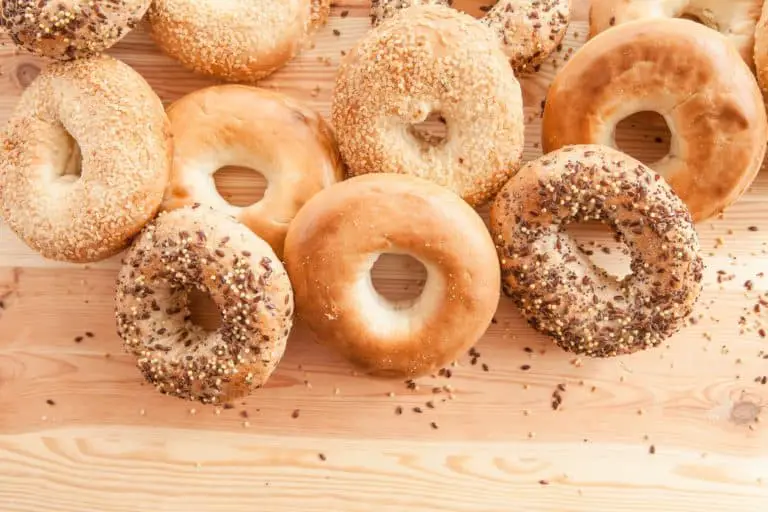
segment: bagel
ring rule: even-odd
[[[550,336],[565,350],[594,357],[618,356],[656,346],[682,327],[700,292],[703,267],[698,238],[688,210],[661,177],[639,162],[611,148],[587,145],[566,147],[525,165],[496,198],[491,209],[491,229],[501,258],[503,291],[511,297],[533,327]],[[567,225],[594,219],[609,225],[626,244],[632,255],[631,274],[620,280],[594,265],[565,232]]]
[[[293,300],[290,282],[281,263],[268,244],[230,217],[204,207],[181,209],[162,214],[143,231],[127,254],[117,280],[116,307],[117,329],[127,352],[136,357],[138,366],[145,378],[163,393],[205,403],[222,403],[242,396],[264,385],[281,359],[292,324]],[[194,289],[207,293],[221,311],[221,326],[216,332],[209,332],[191,322],[188,293]]]
[[[87,59],[53,64],[44,69],[26,90],[3,135],[0,150],[0,213],[10,228],[31,247],[47,258],[72,262],[93,262],[121,251],[159,209],[171,167],[172,147],[169,123],[160,100],[143,78],[126,64],[103,55]]]
[[[294,219],[286,239],[285,262],[294,286],[298,314],[317,336],[318,341],[336,350],[369,374],[384,377],[414,377],[432,373],[450,362],[479,339],[488,327],[498,304],[500,273],[493,243],[482,220],[468,205],[446,189],[424,180],[406,175],[374,174],[349,179],[323,191],[313,197]],[[425,266],[428,276],[421,295],[413,301],[395,302],[385,299],[373,288],[370,271],[380,255],[387,253],[411,255]]]
[[[735,46],[744,60],[750,67],[754,67],[754,56],[755,30],[764,0],[592,0],[589,15],[591,38],[611,27],[630,21],[646,19],[681,18],[696,21],[726,36]]]
[[[765,97],[768,98],[768,2],[764,2],[762,13],[756,28],[754,54],[755,59],[756,75],[761,88]]]
[[[118,42],[139,23],[150,5],[151,0],[114,0],[106,2],[96,2],[92,0],[5,0],[0,3],[0,26],[6,29],[14,43],[19,47],[34,54],[59,60],[68,60],[95,55],[104,51]]]
[[[269,75],[292,59],[309,40],[314,32],[326,22],[330,9],[330,0],[230,0],[226,2],[215,0],[154,0],[147,16],[152,37],[163,51],[194,71],[229,81],[254,82]]]
[[[280,257],[288,225],[297,212],[312,195],[342,179],[344,174],[333,133],[322,117],[304,105],[284,95],[258,88],[236,85],[223,85],[197,91],[175,102],[168,110],[174,141],[173,169],[163,209],[173,209],[198,203],[213,207],[236,218],[270,244]],[[261,170],[269,184],[262,200],[250,206],[242,208],[231,205],[217,193],[213,176],[217,170],[230,164]]]
[[[407,16],[397,16],[376,28],[350,51],[340,66],[332,104],[332,117],[342,155],[352,176],[373,172],[410,174],[433,181],[451,189],[473,205],[484,203],[494,195],[519,166],[522,153],[524,132],[522,95],[519,84],[491,32],[472,17],[441,6],[410,7]],[[426,120],[430,113],[440,113],[447,122],[447,137],[439,142],[418,134],[409,126]]]
[[[754,77],[731,43],[719,33],[687,20],[671,19],[655,19],[630,22],[600,34],[580,49],[558,73],[547,94],[542,131],[544,152],[550,152],[566,145],[595,143],[615,147],[615,128],[621,120],[641,111],[655,111],[665,118],[671,134],[669,154],[651,166],[664,177],[687,205],[695,221],[701,221],[718,213],[739,198],[753,181],[762,164],[768,138],[766,115],[761,94]]]
[[[503,49],[515,71],[520,72],[533,70],[545,60],[560,44],[566,33],[570,17],[570,0],[497,0],[487,10],[487,14],[482,18],[482,22],[489,26],[498,36]],[[393,16],[400,10],[419,5],[436,5],[451,6],[454,0],[372,0],[371,20],[375,26]]]

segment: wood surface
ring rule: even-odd
[[[335,355],[319,346],[300,324],[293,333],[285,359],[267,387],[225,411],[162,396],[144,383],[129,357],[122,353],[113,322],[113,286],[119,259],[81,267],[45,261],[0,227],[0,512],[237,511],[468,511],[755,512],[768,510],[768,386],[758,382],[768,371],[768,340],[759,333],[768,318],[768,307],[757,306],[768,290],[768,174],[764,171],[746,196],[721,218],[698,225],[707,256],[706,286],[692,325],[669,341],[668,346],[632,356],[606,360],[579,359],[560,350],[528,327],[508,300],[501,299],[495,322],[477,347],[481,355],[474,366],[466,355],[445,374],[418,380],[417,385],[363,378]],[[367,1],[349,0],[335,4],[332,21],[318,35],[315,46],[263,84],[304,99],[327,115],[334,73],[342,53],[369,30]],[[213,82],[189,73],[159,51],[140,29],[110,52],[135,67],[167,102]],[[527,116],[526,160],[538,156],[541,102],[556,69],[587,37],[586,0],[577,1],[565,48],[535,74],[522,77]],[[6,121],[24,89],[45,62],[15,51],[7,39],[0,39],[0,122]],[[376,273],[377,286],[386,293],[410,293],[424,276],[403,260],[392,259]],[[622,147],[646,160],[658,155],[657,128],[640,119],[621,133]],[[221,180],[222,193],[240,197],[259,187],[251,172],[239,170]],[[590,226],[572,231],[585,244],[610,245],[610,234]],[[596,260],[619,272],[627,263],[596,248]],[[551,408],[555,391],[563,398],[559,410]]]

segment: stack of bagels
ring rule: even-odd
[[[206,403],[224,403],[264,385],[281,360],[296,315],[327,345],[372,376],[408,378],[434,373],[477,342],[492,321],[502,289],[532,326],[569,351],[599,358],[627,354],[659,345],[683,326],[700,293],[703,265],[694,223],[714,216],[738,199],[753,181],[765,157],[768,123],[759,83],[768,80],[768,35],[760,1],[738,0],[713,9],[707,1],[593,0],[590,16],[591,38],[558,73],[547,96],[542,137],[544,156],[522,163],[524,131],[523,98],[516,74],[532,72],[562,43],[570,17],[570,0],[499,0],[480,20],[455,10],[448,0],[373,0],[371,15],[374,27],[345,57],[338,72],[329,123],[309,107],[285,95],[250,85],[226,84],[195,91],[165,108],[145,80],[127,65],[102,53],[145,18],[157,45],[190,69],[228,81],[252,84],[283,66],[305,46],[329,15],[330,0],[264,0],[220,3],[212,0],[122,0],[114,2],[4,0],[0,6],[0,23],[19,47],[54,60],[26,90],[3,135],[0,150],[0,213],[8,226],[43,257],[78,263],[97,261],[126,250],[116,283],[116,330],[145,378],[163,393]],[[669,154],[649,167],[616,149],[615,133],[618,122],[642,110],[662,114],[672,134]],[[631,253],[631,274],[619,279],[594,264],[566,232],[569,225],[590,221],[606,223]],[[386,300],[373,286],[370,270],[383,254],[406,254],[423,263],[428,276],[421,295],[409,301]],[[214,173],[231,164],[259,170],[269,182],[263,200],[244,208],[230,204],[215,190]],[[190,319],[190,291],[209,294],[221,314],[221,327],[208,332]],[[422,132],[417,126],[437,114],[445,126],[444,137]],[[488,227],[473,208],[491,203]]]

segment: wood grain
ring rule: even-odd
[[[112,317],[113,289],[119,257],[84,267],[45,261],[28,249],[0,224],[0,512],[242,511],[255,509],[271,511],[512,511],[710,512],[768,510],[768,386],[754,380],[768,374],[768,340],[759,333],[768,320],[768,307],[754,308],[761,298],[768,300],[768,191],[768,175],[764,171],[746,196],[720,219],[698,226],[707,255],[706,287],[692,324],[661,349],[611,360],[583,360],[561,351],[527,327],[511,304],[502,297],[495,322],[477,348],[481,354],[475,363],[466,355],[446,374],[420,380],[414,390],[403,383],[362,378],[336,356],[319,346],[301,324],[295,330],[285,359],[267,388],[223,411],[161,396],[143,383],[129,358],[121,353]],[[316,45],[262,84],[297,96],[327,115],[334,73],[342,52],[368,31],[368,1],[336,2],[331,23],[318,35]],[[143,74],[166,103],[214,82],[191,74],[159,52],[141,29],[111,51]],[[587,34],[587,0],[579,0],[563,51],[534,75],[522,77],[526,110],[526,160],[540,155],[540,112],[547,86],[571,50],[580,46]],[[24,88],[45,62],[15,51],[7,39],[0,39],[0,122],[6,121]],[[378,288],[388,294],[411,294],[424,276],[402,259],[389,259],[375,275]],[[572,230],[597,262],[618,273],[625,267],[610,234],[591,225]],[[641,158],[656,158],[662,128],[641,117],[621,135],[622,148]],[[253,199],[264,186],[249,170],[225,173],[218,186],[233,202]],[[562,407],[552,410],[552,394],[562,395]],[[486,2],[464,1],[459,6],[476,8]]]

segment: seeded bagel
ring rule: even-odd
[[[25,91],[1,138],[0,155],[0,213],[11,229],[31,247],[47,258],[73,262],[88,262],[102,259],[121,251],[158,211],[169,177],[173,150],[169,122],[160,100],[143,78],[126,64],[105,55],[55,64],[47,67]]]
[[[543,62],[558,46],[565,36],[570,19],[570,0],[498,0],[487,6],[487,14],[482,18],[482,22],[498,35],[499,41],[513,68],[517,72],[531,71]],[[410,7],[422,5],[436,5],[451,6],[454,0],[373,0],[371,12],[372,24],[377,25],[401,11]]]
[[[127,351],[136,357],[137,364],[145,378],[163,393],[207,403],[221,403],[244,395],[265,384],[282,357],[292,325],[293,297],[290,282],[281,263],[268,244],[230,217],[205,207],[180,209],[162,214],[142,232],[127,254],[117,282],[116,309],[117,328]],[[189,292],[194,289],[208,294],[221,312],[221,328],[210,333],[190,321]]]
[[[528,163],[504,187],[491,208],[491,228],[501,261],[503,290],[515,303],[532,326],[551,337],[565,350],[594,357],[608,357],[631,353],[659,345],[684,325],[700,293],[703,268],[699,241],[688,209],[660,176],[638,161],[612,148],[594,145],[565,147]],[[621,278],[611,275],[591,262],[565,230],[570,224],[596,220],[609,226],[627,246],[632,258],[630,275]]]
[[[377,27],[352,49],[342,63],[337,77],[332,107],[332,116],[341,152],[351,176],[376,172],[408,174],[427,179],[452,190],[473,205],[482,204],[492,197],[519,166],[522,154],[524,130],[522,96],[520,86],[493,34],[479,20],[444,6],[423,6],[411,8]],[[442,141],[420,135],[413,126],[426,120],[429,115],[438,113],[445,119],[447,134]]]
[[[215,0],[154,0],[148,14],[151,35],[161,49],[187,67],[197,72],[231,81],[242,82],[254,82],[272,73],[292,59],[309,40],[312,34],[326,22],[330,9],[330,0],[230,0],[226,2]]]
[[[0,4],[0,26],[5,27],[15,44],[31,53],[59,60],[70,60],[100,53],[115,44],[137,25],[149,7],[151,0],[111,0],[105,1],[79,0],[4,0]]]

